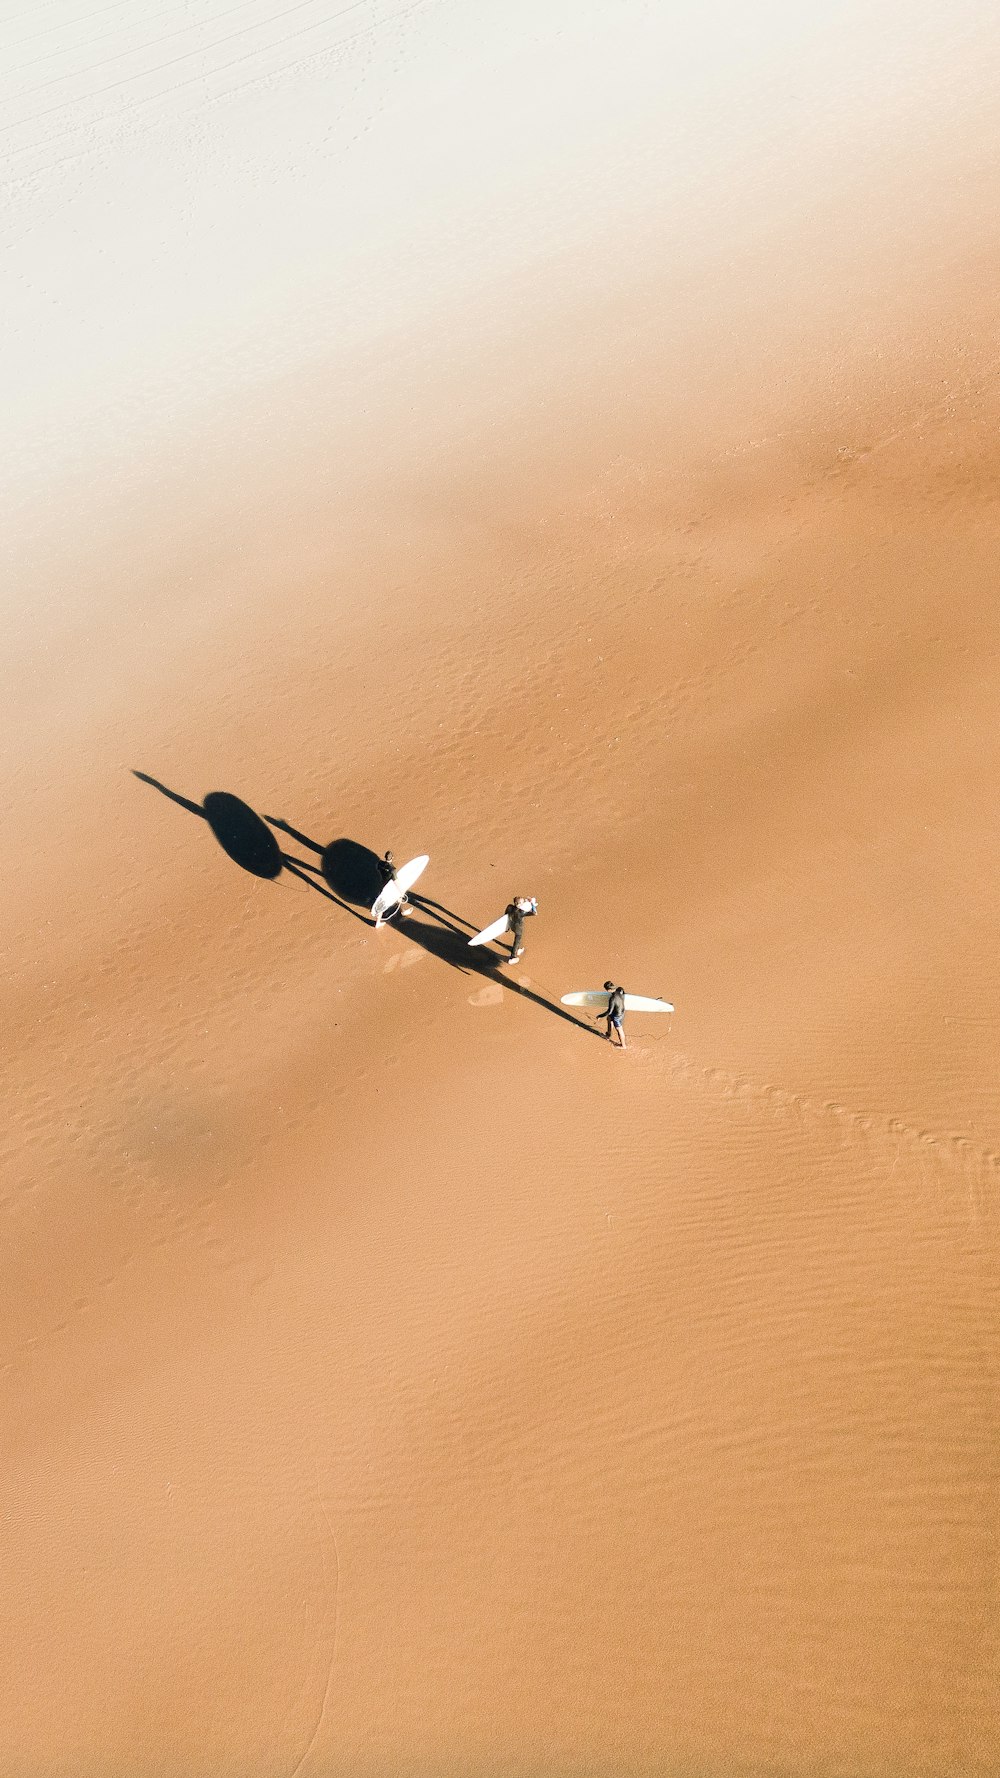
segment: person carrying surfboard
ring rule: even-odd
[[[524,947],[523,938],[524,921],[526,917],[537,913],[537,902],[535,898],[517,897],[505,909],[508,923],[508,929],[511,933],[511,944],[509,960],[511,964],[517,962],[523,954]]]
[[[623,1024],[625,1009],[625,991],[623,987],[617,986],[611,981],[605,981],[604,988],[609,995],[607,1011],[607,1040],[612,1041],[612,1029],[617,1030],[619,1047],[626,1048]]]
[[[675,1010],[673,1004],[659,997],[627,993],[623,988],[608,980],[600,990],[578,990],[560,996],[560,1003],[566,1006],[593,1009],[598,1019],[607,1019],[607,1038],[611,1040],[612,1030],[617,1030],[621,1049],[626,1047],[623,1027],[624,1013],[629,1012],[670,1014]]]
[[[381,894],[385,888],[397,879],[392,850],[387,850],[383,858],[376,861],[377,868],[382,887]],[[404,891],[395,904],[384,916],[380,915],[375,922],[376,930],[394,913],[399,912],[401,917],[408,917],[410,910],[408,904],[408,896]]]

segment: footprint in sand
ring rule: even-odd
[[[488,983],[468,998],[468,1005],[475,1007],[493,1006],[502,1003],[504,991],[500,983]]]
[[[398,968],[403,969],[409,968],[420,961],[424,953],[419,950],[411,949],[402,955],[396,954],[389,958],[383,966],[383,972],[388,973]]]

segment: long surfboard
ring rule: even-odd
[[[506,913],[468,940],[469,947],[481,946],[501,936],[509,930],[509,921]]]
[[[561,997],[561,1003],[570,1006],[591,1008],[601,1013],[606,1013],[610,997],[606,990],[589,990],[570,993]],[[626,1011],[649,1012],[674,1012],[674,1006],[662,999],[626,993],[624,998]]]
[[[371,911],[376,920],[382,919],[399,904],[402,897],[420,877],[429,862],[429,855],[421,855],[409,861],[400,868],[393,880],[386,884],[373,904]]]

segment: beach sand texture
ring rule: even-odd
[[[987,5],[846,4],[815,20],[788,6],[383,4],[103,7],[58,0],[4,14],[5,336],[4,1075],[2,1139],[0,1769],[5,1778],[389,1778],[762,1774],[959,1778],[998,1770],[997,819],[997,282],[1000,26]],[[373,932],[358,899],[357,848],[431,855],[410,920]],[[609,978],[677,1003],[671,1019],[630,1016],[624,1056],[557,1001]],[[465,944],[518,893],[539,897],[516,972]],[[262,819],[238,834],[224,792]]]

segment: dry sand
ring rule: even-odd
[[[77,12],[60,1],[4,23],[24,62],[11,131],[7,648],[3,1216],[0,1771],[7,1778],[700,1774],[993,1774],[1000,1764],[997,1631],[998,735],[996,198],[1000,34],[986,7],[843,6],[828,21],[632,5],[483,7]],[[321,854],[335,838],[430,855],[425,909],[379,934],[327,892]],[[555,1011],[560,993],[612,977],[678,1003],[672,1021],[632,1018],[624,1057]],[[196,806],[213,789],[245,798],[301,867],[265,881],[226,856]],[[516,892],[540,897],[516,988],[463,945]]]

